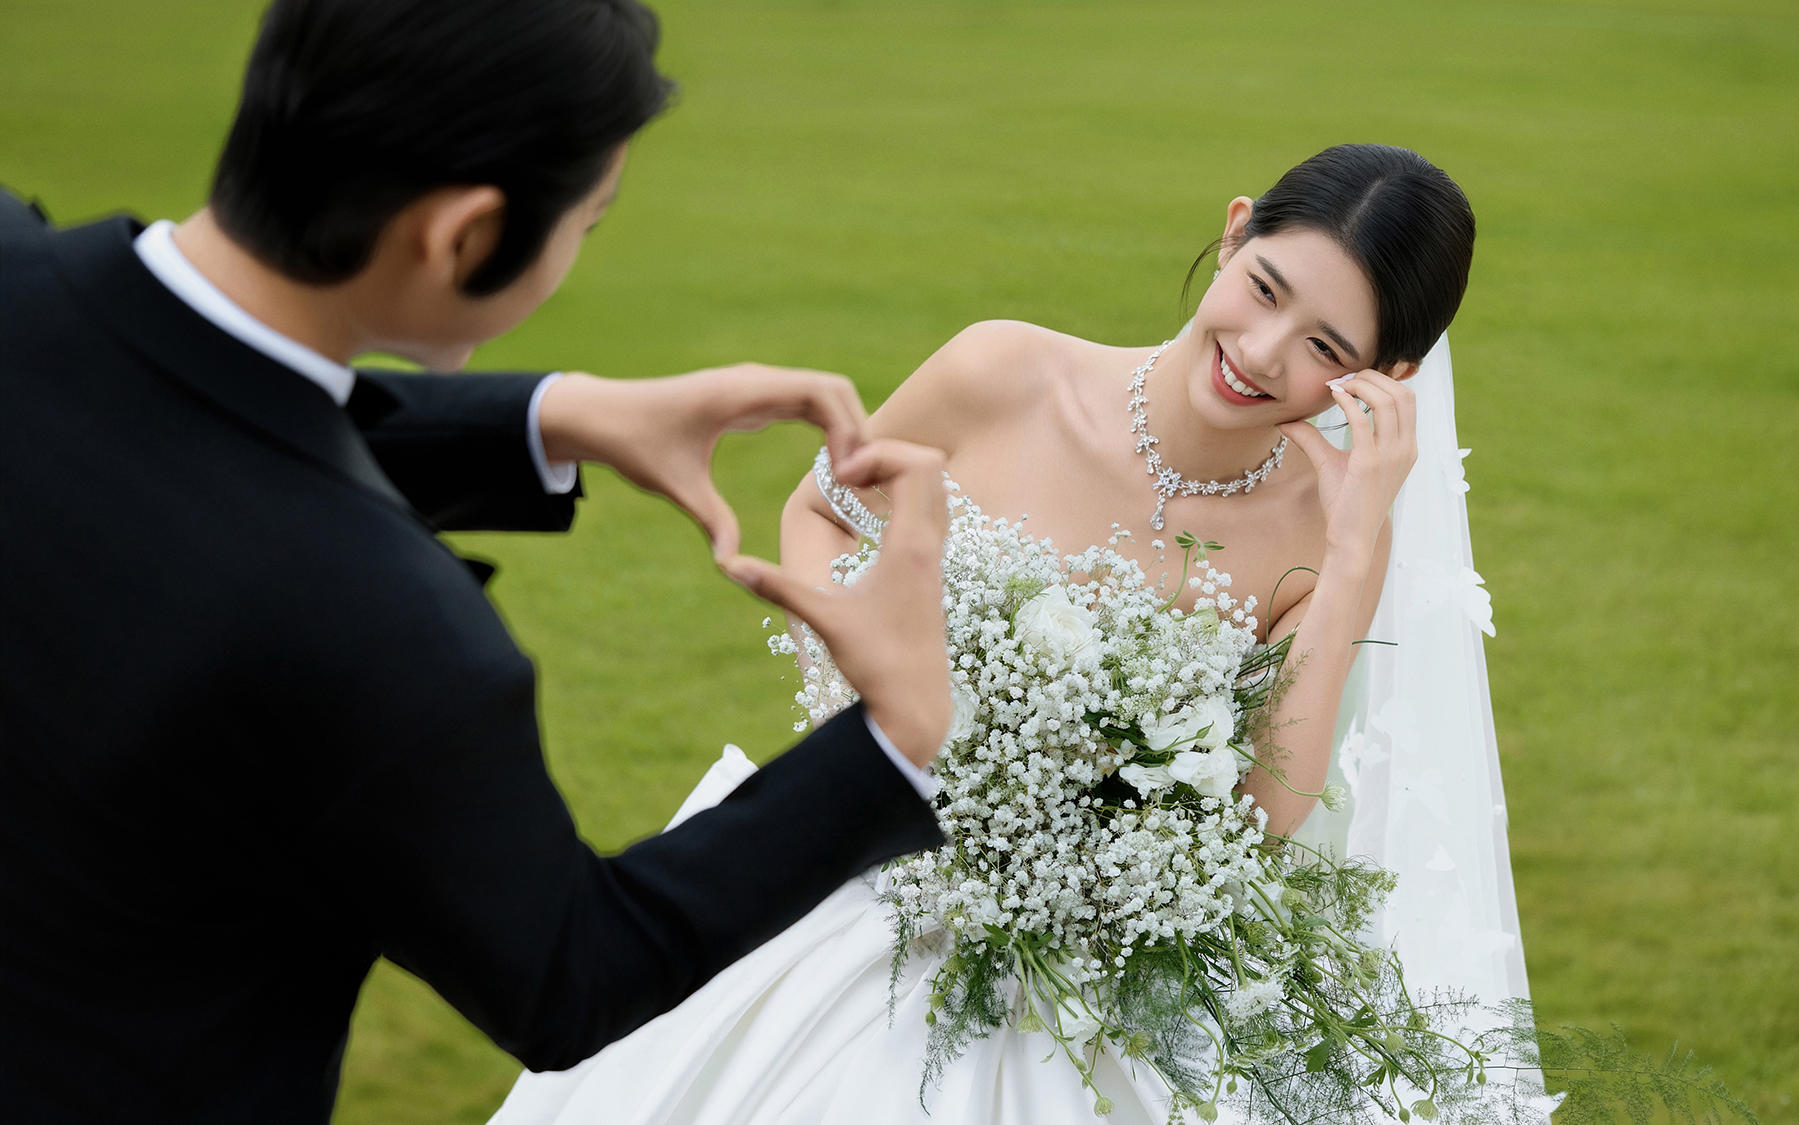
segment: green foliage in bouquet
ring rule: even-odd
[[[1531,1004],[1514,999],[1499,1006],[1509,1023],[1485,1037],[1493,1049],[1506,1051],[1514,1065],[1543,1071],[1551,1088],[1562,1091],[1564,1099],[1556,1113],[1556,1125],[1650,1125],[1654,1122],[1673,1121],[1696,1125],[1718,1125],[1733,1120],[1757,1123],[1756,1113],[1691,1053],[1672,1048],[1660,1059],[1635,1051],[1619,1027],[1604,1033],[1582,1027],[1547,1028],[1537,1025]]]

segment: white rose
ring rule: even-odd
[[[1284,926],[1290,919],[1290,912],[1278,893],[1271,895],[1272,905],[1240,882],[1229,881],[1221,889],[1233,900],[1233,913],[1244,919],[1264,919]]]
[[[1119,776],[1134,787],[1141,795],[1148,797],[1156,792],[1170,787],[1175,781],[1167,765],[1146,766],[1135,762],[1122,766],[1118,771]]]
[[[1059,1000],[1056,1013],[1058,1029],[1064,1039],[1076,1044],[1086,1044],[1101,1030],[1101,1022],[1089,1012],[1087,1006],[1071,997],[1064,996]]]
[[[1204,796],[1229,799],[1238,781],[1236,754],[1226,746],[1203,751],[1191,750],[1179,752],[1166,768],[1172,780],[1190,785]]]
[[[945,741],[946,746],[969,736],[974,732],[977,702],[971,694],[958,687],[952,687],[952,719]]]
[[[1141,725],[1148,745],[1158,751],[1179,747],[1189,747],[1197,749],[1212,749],[1224,746],[1234,733],[1230,702],[1221,695],[1202,699],[1186,709],[1170,714],[1145,719]]]
[[[1090,650],[1097,652],[1098,642],[1094,616],[1090,611],[1071,602],[1065,587],[1054,585],[1029,601],[1017,613],[1014,623],[1018,638],[1028,646],[1060,663],[1073,663],[1081,654]]]

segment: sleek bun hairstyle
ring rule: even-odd
[[[1465,194],[1444,172],[1411,150],[1387,145],[1348,144],[1331,147],[1291,169],[1256,201],[1242,235],[1243,241],[1288,230],[1312,230],[1336,241],[1363,270],[1376,294],[1378,329],[1374,367],[1421,360],[1453,319],[1467,287],[1475,233],[1474,215]]]
[[[240,105],[215,174],[210,203],[222,228],[265,263],[296,280],[325,285],[347,279],[366,266],[382,228],[405,205],[443,186],[492,184],[506,196],[503,231],[494,250],[463,287],[473,297],[496,292],[536,261],[558,219],[598,183],[614,151],[665,107],[673,86],[652,63],[659,32],[654,14],[634,0],[275,0],[266,12],[247,68]]]

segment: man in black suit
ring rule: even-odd
[[[351,356],[380,348],[449,370],[548,296],[617,188],[627,139],[660,109],[668,87],[652,66],[655,20],[630,0],[278,0],[266,16],[208,208],[178,226],[116,219],[60,231],[0,191],[0,988],[0,1121],[317,1122],[329,1119],[351,1007],[374,958],[385,955],[416,973],[529,1068],[564,1068],[669,1007],[871,863],[939,842],[925,774],[950,717],[937,562],[945,520],[937,456],[905,445],[865,442],[860,404],[839,378],[748,366],[662,380],[354,373]],[[531,665],[513,645],[470,570],[431,534],[452,527],[563,529],[572,517],[571,461],[598,460],[688,509],[709,533],[724,570],[818,628],[865,699],[680,828],[604,858],[583,845],[541,762]],[[880,484],[896,502],[880,567],[853,590],[828,593],[737,551],[736,524],[707,475],[717,437],[786,416],[818,422],[850,483]]]

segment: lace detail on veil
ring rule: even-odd
[[[850,488],[838,482],[833,473],[828,448],[820,448],[813,465],[813,477],[821,493],[833,511],[845,525],[863,537],[878,542],[885,521],[875,515]]]

